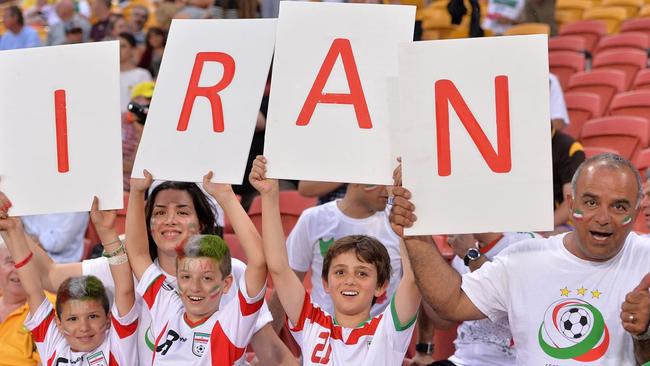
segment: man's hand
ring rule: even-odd
[[[203,177],[203,188],[213,197],[219,202],[222,203],[226,199],[231,196],[235,195],[232,188],[231,184],[215,183],[211,182],[211,180],[214,172],[210,171]]]
[[[131,178],[130,184],[130,188],[131,192],[135,192],[146,193],[149,188],[153,182],[153,178],[150,172],[149,173],[146,169],[142,171],[145,178]]]
[[[622,304],[621,309],[621,318],[624,329],[632,335],[641,335],[647,331],[650,321],[650,273],[645,275],[639,284],[634,290],[627,294],[625,300]]]
[[[415,207],[409,200],[411,197],[411,193],[406,189],[402,187],[395,187],[393,190],[394,199],[390,215],[390,223],[393,230],[398,236],[403,237],[403,229],[412,226],[416,219],[416,217],[414,213]]]
[[[249,182],[260,194],[265,195],[263,194],[278,193],[279,191],[279,187],[277,179],[268,179],[266,176],[266,166],[267,160],[264,156],[258,155],[254,161],[251,171],[249,175]]]
[[[448,238],[448,242],[454,251],[454,252],[459,258],[463,259],[467,253],[470,248],[477,248],[476,240],[472,234],[457,234],[455,235],[450,235]]]
[[[95,196],[91,207],[90,216],[93,225],[100,236],[101,236],[101,233],[106,233],[114,230],[115,221],[116,221],[117,214],[115,210],[98,210],[98,198]]]

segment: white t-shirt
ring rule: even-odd
[[[333,317],[312,303],[309,293],[305,293],[305,297],[298,323],[294,325],[289,321],[290,330],[294,338],[300,347],[303,357],[303,366],[314,365],[351,366],[380,366],[384,365],[389,366],[401,365],[411,340],[416,317],[404,325],[399,324],[395,308],[392,300],[390,306],[385,308],[383,313],[370,319],[356,328],[345,328],[338,325]]]
[[[510,247],[479,269],[463,276],[462,289],[481,312],[494,321],[507,315],[517,352],[517,365],[588,365],[617,366],[636,365],[633,349],[633,338],[622,327],[620,316],[620,307],[627,293],[633,290],[650,270],[650,241],[632,232],[627,238],[621,251],[613,258],[605,262],[595,262],[583,260],[570,253],[563,244],[564,234],[545,239],[530,239]]]
[[[138,328],[138,349],[140,364],[150,366],[155,342],[155,337],[151,327],[151,315],[148,309],[144,304],[140,304],[140,325]],[[106,258],[101,257],[94,259],[82,261],[82,269],[83,275],[93,275],[99,278],[111,295],[114,293],[114,282],[110,271],[110,267]],[[233,284],[227,293],[223,294],[221,300],[220,307],[232,301],[236,298],[238,290],[236,285],[243,276],[245,271],[246,265],[238,259],[232,258],[231,262],[232,268],[231,272],[233,276]],[[264,303],[260,312],[254,332],[258,331],[264,326],[272,321],[272,316],[266,303]],[[176,288],[176,278],[169,274],[163,272],[169,283]],[[136,295],[136,302],[142,302],[142,298]],[[157,259],[154,263],[159,267]],[[134,279],[137,287],[137,280]]]
[[[235,299],[226,303],[216,312],[202,322],[192,323],[187,317],[183,303],[173,285],[166,281],[166,277],[156,265],[152,264],[145,272],[136,290],[142,297],[152,316],[151,328],[155,338],[155,353],[151,362],[156,365],[213,365],[243,365],[245,361],[245,350],[254,332],[257,318],[264,302],[265,286],[255,297],[249,297],[246,288],[245,278],[241,277]]]
[[[128,104],[131,99],[131,92],[133,87],[138,84],[142,82],[151,81],[152,77],[149,71],[142,68],[137,67],[130,70],[124,71],[120,71],[120,106],[122,112],[126,112]]]
[[[137,302],[126,316],[120,317],[116,307],[112,307],[111,325],[102,344],[91,352],[76,352],[71,349],[63,335],[59,330],[54,319],[56,315],[53,307],[49,300],[45,299],[35,312],[29,314],[25,321],[25,326],[32,331],[33,338],[44,365],[64,365],[121,366],[137,365],[137,342],[135,329],[138,325],[139,306]]]
[[[550,96],[550,116],[551,120],[556,119],[563,119],[565,125],[569,125],[570,121],[561,85],[557,77],[553,74],[549,73],[550,89],[549,98]]]
[[[306,272],[310,269],[312,270],[311,281],[313,287],[311,294],[314,303],[330,314],[334,313],[333,303],[330,296],[326,294],[322,285],[321,274],[324,257],[328,249],[336,240],[349,235],[365,235],[373,237],[380,241],[386,248],[389,254],[392,271],[386,295],[378,299],[371,309],[371,317],[381,314],[388,304],[398,285],[402,274],[399,239],[392,230],[386,212],[377,212],[373,215],[364,219],[357,219],[346,216],[338,207],[337,200],[305,210],[287,239],[287,249],[290,267],[295,271]]]
[[[493,322],[488,319],[462,322],[457,330],[457,337],[454,343],[456,352],[448,359],[458,366],[503,366],[514,365],[516,353],[512,343],[512,337],[507,318],[503,317]],[[518,232],[516,233],[504,233],[494,246],[485,251],[481,248],[481,253],[490,261],[503,250],[512,244],[539,236],[535,234],[526,232]],[[462,275],[471,271],[464,264],[463,259],[455,256],[451,263],[452,267]]]

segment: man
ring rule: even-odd
[[[122,142],[123,164],[123,179],[124,191],[130,191],[130,179],[136,154],[142,134],[153,92],[156,83],[151,81],[147,81],[136,84],[132,89],[130,104],[132,107],[122,119]]]
[[[517,350],[517,364],[523,365],[634,365],[650,361],[650,332],[648,328],[650,317],[650,246],[647,241],[630,232],[641,201],[641,181],[638,173],[629,161],[612,154],[601,154],[585,161],[574,175],[571,194],[566,198],[575,220],[575,231],[545,239],[531,239],[508,249],[479,269],[462,277],[449,266],[431,243],[430,237],[406,237],[405,242],[423,296],[443,318],[461,321],[488,318],[494,322],[507,315]],[[410,192],[401,187],[394,190],[396,196],[391,219],[396,231],[409,226],[415,221],[414,206],[409,202]]]
[[[56,5],[56,11],[60,19],[61,20],[49,28],[47,45],[57,45],[71,43],[73,42],[65,37],[80,28],[82,34],[81,41],[83,42],[87,42],[89,38],[91,26],[89,22],[82,16],[75,12],[75,6],[73,0],[60,0]]]
[[[111,7],[112,3],[111,0],[97,0],[92,2],[92,18],[95,19],[95,23],[91,26],[90,37],[93,41],[102,41],[107,36],[108,28],[110,21],[111,11]]]
[[[151,73],[148,70],[138,67],[134,59],[134,55],[136,44],[134,37],[129,33],[120,33],[118,37],[120,45],[120,100],[121,112],[126,112],[131,98],[132,89],[139,83],[152,81]]]
[[[7,30],[0,39],[0,50],[6,50],[36,47],[42,46],[37,32],[33,28],[25,26],[22,11],[18,6],[12,5],[5,9],[3,15],[3,21],[4,25]]]
[[[148,8],[142,5],[135,5],[130,9],[129,20],[129,24],[128,24],[130,33],[135,37],[136,43],[138,47],[140,46],[144,47],[145,43],[146,33],[144,29],[149,17],[149,12]]]

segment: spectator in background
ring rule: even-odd
[[[68,28],[65,31],[65,39],[64,44],[72,44],[83,43],[83,32],[82,28],[78,27],[73,24]]]
[[[45,0],[37,0],[34,5],[30,8],[26,8],[23,15],[24,15],[25,23],[29,25],[48,26],[52,26],[60,21],[54,6],[49,1]],[[24,2],[23,7],[27,6]]]
[[[136,46],[144,46],[146,38],[145,26],[149,18],[149,12],[148,8],[142,5],[134,5],[131,9],[129,13],[129,19],[128,23],[129,31],[134,37],[136,41]]]
[[[95,22],[92,26],[90,36],[93,41],[102,41],[106,37],[108,33],[107,29],[109,25],[111,13],[111,0],[96,0],[92,2],[91,11],[92,9],[92,16],[95,20]]]
[[[152,81],[152,77],[148,70],[136,66],[134,60],[135,40],[130,33],[121,33],[118,37],[120,44],[120,102],[122,112],[126,112],[129,103],[132,90],[133,87],[141,82]]]
[[[66,43],[78,43],[66,38],[68,32],[75,30],[75,28],[79,28],[82,34],[80,43],[89,41],[91,26],[89,22],[75,11],[75,6],[73,0],[60,0],[56,5],[56,11],[60,20],[49,28],[47,43],[49,45],[58,45]]]
[[[18,6],[12,5],[5,9],[3,15],[3,24],[7,30],[0,39],[0,50],[6,50],[36,47],[41,46],[41,42],[37,32],[32,27],[25,26],[22,11]]]
[[[142,82],[134,86],[131,93],[131,101],[130,105],[134,106],[122,120],[122,142],[123,164],[123,181],[124,191],[130,191],[130,179],[136,154],[142,134],[153,92],[155,86],[154,82],[149,81],[147,82]]]
[[[496,35],[501,35],[508,29],[519,22],[526,0],[488,0],[487,12],[482,25],[484,29],[489,29]]]
[[[118,40],[120,33],[128,33],[128,24],[125,18],[120,14],[112,14],[109,19],[110,19],[106,31],[106,36],[104,40]]]
[[[167,38],[167,34],[163,29],[156,27],[152,27],[147,31],[146,42],[146,46],[144,52],[141,57],[138,66],[139,67],[149,70],[154,79],[157,77],[160,67]]]
[[[527,22],[544,23],[550,25],[550,36],[554,36],[557,35],[557,24],[555,18],[555,0],[526,0],[526,1],[523,13],[523,22]]]
[[[89,217],[88,212],[79,212],[75,213],[67,213],[21,216],[25,231],[37,242],[38,242],[53,260],[58,263],[64,263],[79,262],[82,258],[84,247],[84,236],[88,226]]]

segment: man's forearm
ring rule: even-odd
[[[648,362],[650,362],[650,340],[638,341],[640,340],[634,340],[634,346],[635,356],[637,361],[639,365],[643,365]]]

